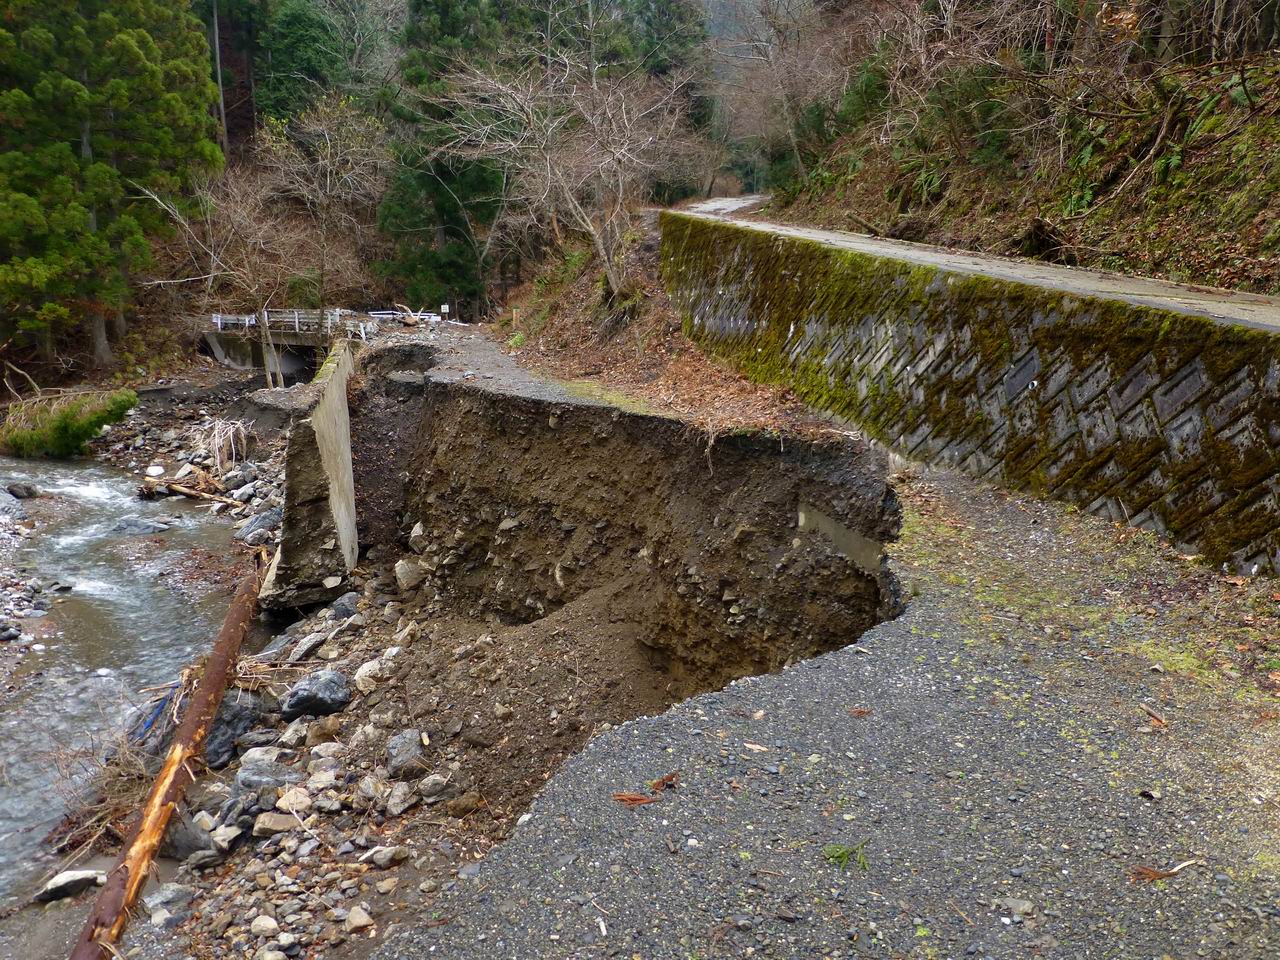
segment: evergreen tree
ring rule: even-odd
[[[399,118],[409,123],[415,134],[399,145],[401,164],[379,211],[379,225],[393,240],[394,255],[383,269],[403,286],[414,307],[454,299],[464,317],[484,296],[484,266],[476,228],[492,219],[493,200],[502,185],[496,172],[479,165],[441,162],[431,156],[438,116],[414,106],[436,93],[454,62],[459,58],[477,56],[493,50],[505,31],[518,22],[515,9],[506,11],[492,0],[410,0],[406,42],[408,50],[401,66],[405,83],[415,94],[411,105],[399,105]]]
[[[264,115],[279,119],[287,119],[302,112],[318,100],[325,91],[341,86],[348,81],[346,60],[338,56],[344,45],[331,20],[323,15],[312,0],[281,0],[271,6],[261,34],[257,41],[261,48],[257,54],[258,61],[257,106]]]
[[[209,111],[216,93],[210,80],[209,52],[200,23],[184,6],[161,0],[10,0],[0,26],[0,288],[0,338],[17,337],[50,353],[59,337],[79,327],[88,328],[96,363],[109,362],[108,320],[122,333],[131,271],[148,261],[147,233],[160,226],[160,213],[138,188],[169,194],[180,193],[196,171],[218,168],[222,157],[210,137],[214,127]]]

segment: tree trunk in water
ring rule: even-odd
[[[119,859],[99,893],[72,954],[73,960],[105,960],[122,955],[114,948],[128,920],[129,912],[147,879],[173,811],[180,805],[187,786],[194,780],[193,764],[203,753],[204,743],[234,670],[244,637],[255,612],[261,580],[257,570],[242,579],[200,678],[189,700],[163,765]]]

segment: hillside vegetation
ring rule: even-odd
[[[1063,125],[1059,142],[1047,143],[1015,136],[981,120],[983,113],[1011,90],[974,84],[967,97],[929,120],[908,144],[884,142],[878,117],[871,117],[834,143],[807,175],[781,188],[772,211],[789,220],[855,230],[874,227],[890,236],[1268,293],[1280,290],[1280,69],[1273,60],[1250,67],[1247,89],[1236,71],[1205,69],[1180,74],[1164,91],[1138,90],[1133,112],[1073,117]],[[960,150],[952,140],[960,132]]]
[[[775,194],[770,215],[801,222],[1261,292],[1280,292],[1280,64],[1275,2],[1158,2],[1140,5],[1063,5],[1010,0],[965,5],[927,1],[919,4],[797,11],[771,42],[807,71],[805,87],[778,85],[772,123],[758,133],[765,170],[756,185]]]

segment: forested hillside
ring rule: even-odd
[[[754,69],[765,81],[752,89],[764,107],[751,112],[763,162],[756,186],[776,193],[773,214],[792,220],[1256,291],[1280,291],[1280,6],[1273,0],[1158,0],[1140,4],[1044,3],[1039,0],[845,4],[760,0]]]
[[[714,192],[771,191],[775,217],[1262,291],[1280,289],[1280,25],[1277,0],[1159,0],[1114,4],[1052,0],[868,0],[235,0],[14,3],[0,17],[0,356],[15,368],[59,379],[122,362],[132,368],[188,339],[192,317],[273,307],[432,307],[447,301],[464,320],[489,318],[511,286],[583,249],[595,284],[589,313],[603,333],[620,330],[645,299],[634,255],[638,209]]]
[[[703,23],[698,9],[679,0],[628,0],[520,3],[509,0],[202,0],[191,5],[144,2],[39,4],[22,0],[0,12],[0,345],[9,364],[61,376],[182,339],[185,317],[284,306],[433,306],[446,301],[468,320],[484,315],[495,278],[512,276],[571,235],[591,242],[607,279],[607,300],[622,299],[627,283],[618,268],[634,205],[687,189],[715,159],[701,146]]]

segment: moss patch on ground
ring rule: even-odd
[[[963,594],[967,601],[962,615],[975,636],[997,642],[1009,625],[1032,626],[1048,647],[1077,650],[1084,655],[1104,657],[1119,653],[1134,659],[1139,667],[1183,678],[1219,692],[1230,690],[1240,701],[1261,706],[1273,703],[1280,692],[1280,596],[1273,580],[1226,576],[1178,553],[1149,533],[1068,511],[1063,505],[1045,501],[1027,501],[954,475],[901,475],[896,485],[905,510],[901,540],[889,547],[909,594],[939,589]]]

